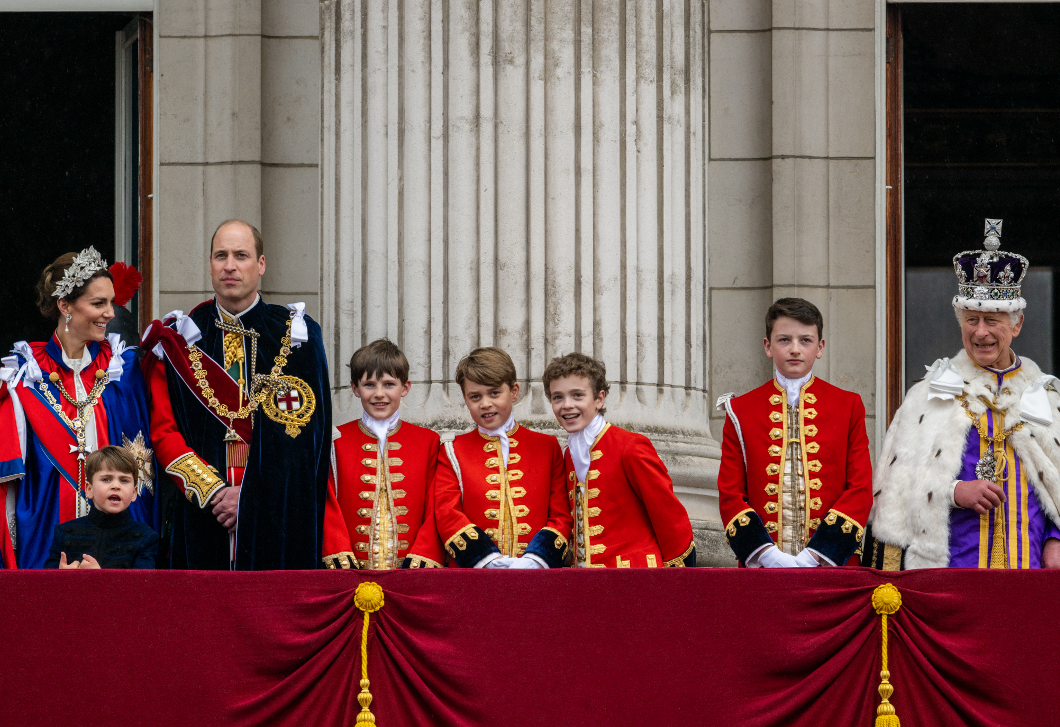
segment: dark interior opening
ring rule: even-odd
[[[1032,358],[1048,373],[1059,359],[1056,329],[1060,290],[1055,273],[1060,267],[1060,4],[956,4],[902,5],[904,109],[904,209],[906,337],[905,375],[907,388],[924,375],[924,366],[943,356],[952,356],[961,348],[960,333],[950,305],[957,286],[951,258],[963,250],[982,250],[984,218],[1003,218],[1001,248],[1030,258],[1030,271],[1022,286],[1028,303],[1024,331],[1012,346],[1018,354]]]
[[[109,263],[115,259],[115,108],[116,35],[134,15],[117,13],[0,13],[0,247],[3,251],[4,284],[0,286],[0,309],[5,311],[0,329],[0,351],[5,355],[15,340],[39,341],[48,338],[56,325],[41,316],[36,306],[35,287],[42,268],[63,253],[94,246]]]

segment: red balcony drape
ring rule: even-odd
[[[1060,725],[1060,573],[946,570],[885,574],[863,568],[778,571],[660,569],[544,572],[471,571],[202,573],[196,572],[0,572],[0,718],[4,725],[296,725],[303,727],[353,726],[357,712],[361,613],[352,607],[354,589],[365,578],[381,584],[386,606],[372,618],[368,649],[373,709],[379,727],[596,725],[619,726],[738,725],[872,725],[880,670],[880,620],[869,603],[874,586],[890,581],[900,589],[904,606],[890,621],[891,700],[905,727]]]

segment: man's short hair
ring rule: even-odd
[[[263,240],[260,232],[256,227],[245,221],[232,218],[234,219],[228,219],[220,223],[215,230],[211,238],[211,246],[210,255],[212,256],[214,242],[217,234],[223,227],[232,224],[241,224],[251,231],[255,245],[256,257],[259,258],[263,255]]]
[[[465,380],[491,387],[499,387],[506,384],[513,388],[517,381],[517,373],[516,368],[509,354],[499,347],[481,347],[473,350],[458,363],[456,370],[456,380],[463,392]]]
[[[108,470],[128,474],[136,481],[138,477],[138,467],[135,457],[127,450],[122,447],[110,445],[101,448],[88,455],[85,466],[87,482],[91,482],[95,475],[101,471]]]
[[[382,337],[359,349],[353,354],[350,363],[352,385],[358,386],[363,378],[370,378],[386,374],[400,380],[403,386],[409,379],[409,364],[406,357],[397,345]]]
[[[546,395],[551,396],[550,385],[552,381],[569,376],[578,376],[586,378],[591,384],[594,399],[603,391],[606,395],[609,391],[609,384],[606,378],[606,366],[602,361],[577,352],[573,352],[566,355],[552,359],[546,367],[542,378]],[[601,414],[606,413],[606,406],[600,409]]]
[[[792,318],[802,324],[816,326],[819,340],[823,338],[823,317],[819,309],[813,303],[801,298],[790,297],[778,299],[768,310],[765,317],[766,333],[766,339],[770,338],[775,322],[782,317]]]

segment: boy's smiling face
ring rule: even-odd
[[[365,411],[373,418],[381,421],[387,419],[397,412],[402,398],[409,393],[411,386],[411,381],[402,382],[394,376],[384,373],[378,373],[370,377],[366,375],[361,377],[361,381],[355,384],[352,389],[355,396],[359,398]]]
[[[825,341],[818,336],[818,330],[815,325],[802,323],[790,317],[782,316],[774,322],[770,337],[763,340],[767,356],[773,360],[779,373],[789,379],[800,379],[811,371],[814,362],[823,356]]]
[[[549,384],[549,395],[554,414],[562,427],[569,433],[574,433],[582,430],[589,425],[604,405],[606,394],[603,390],[594,395],[592,384],[586,376],[570,375],[552,380]]]
[[[103,469],[96,473],[90,482],[86,486],[85,494],[91,500],[96,509],[108,513],[115,514],[125,511],[137,496],[136,480],[131,474],[110,469]]]
[[[520,387],[517,381],[511,388],[508,384],[493,386],[472,381],[468,379],[463,382],[463,394],[464,400],[475,423],[485,429],[494,430],[502,426],[507,421],[518,398]]]

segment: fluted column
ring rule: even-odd
[[[476,345],[498,345],[510,352],[529,391],[516,410],[528,425],[558,430],[539,380],[549,359],[576,349],[604,360],[612,384],[608,420],[649,435],[668,464],[693,518],[718,519],[712,492],[719,454],[708,427],[705,168],[705,6],[699,2],[661,0],[333,0],[321,3],[323,56],[322,231],[325,282],[321,307],[333,370],[338,421],[360,416],[345,366],[358,346],[387,335],[407,352],[414,384],[404,415],[439,429],[464,429],[471,423],[453,378],[457,361]]]

